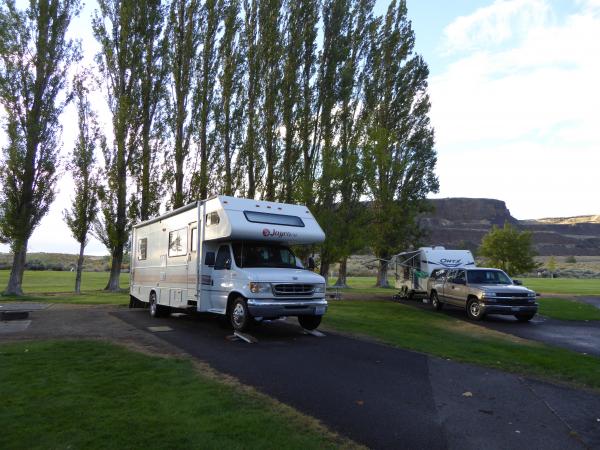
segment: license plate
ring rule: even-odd
[[[518,311],[521,309],[518,307],[512,307],[511,310],[514,311]]]
[[[325,306],[319,306],[315,307],[315,315],[323,315],[325,312]]]

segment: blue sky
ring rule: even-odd
[[[435,197],[473,197],[502,199],[517,219],[600,214],[600,207],[597,197],[600,159],[600,0],[407,0],[408,14],[416,34],[416,49],[428,62],[430,69],[429,90],[432,106],[430,115],[436,134],[440,191]],[[62,210],[69,205],[73,182],[66,174],[60,181],[58,198],[30,240],[29,251],[77,252],[77,244],[69,235],[62,220]],[[87,62],[91,60],[97,48],[90,29],[90,14],[96,3],[89,1],[70,33],[82,39]],[[64,115],[64,153],[70,150],[75,135],[72,112]],[[91,254],[106,254],[106,249],[93,239],[86,250]],[[390,1],[378,0],[376,13],[384,14]],[[100,109],[101,119],[109,123],[107,114]],[[104,103],[102,97],[98,96],[97,105]],[[0,246],[0,251],[7,251],[7,246]]]

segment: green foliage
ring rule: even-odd
[[[426,197],[429,192],[437,192],[439,184],[434,172],[437,159],[434,147],[434,134],[428,115],[430,107],[427,85],[428,67],[420,56],[413,53],[414,37],[404,1],[392,1],[386,15],[372,31],[365,78],[363,119],[365,123],[365,143],[363,149],[363,157],[368,195],[372,201],[371,247],[380,261],[380,277],[377,284],[385,285],[386,261],[394,253],[408,246],[418,238],[420,231],[415,221],[417,215],[426,209]]]
[[[79,132],[70,161],[67,166],[73,178],[75,185],[75,190],[71,210],[64,210],[64,219],[76,241],[85,246],[88,234],[96,217],[98,210],[98,203],[97,194],[99,182],[95,166],[95,153],[101,134],[97,124],[95,113],[92,109],[87,96],[88,92],[83,75],[74,79],[74,88],[78,117],[78,126]]]
[[[525,231],[521,232],[506,221],[503,228],[493,227],[491,231],[483,237],[479,253],[486,260],[486,264],[492,267],[498,268],[503,270],[512,276],[529,272],[537,268],[538,266],[534,259],[535,254],[532,245],[532,237],[531,232]]]
[[[577,263],[577,258],[576,260],[575,256],[568,256],[565,260],[566,263],[568,263],[572,264]]]
[[[33,231],[48,211],[55,196],[60,130],[59,118],[70,97],[64,93],[68,71],[72,63],[79,59],[79,48],[76,42],[66,38],[65,34],[73,16],[79,14],[80,4],[78,0],[50,1],[46,0],[30,1],[27,10],[19,10],[13,0],[6,0],[0,7],[0,104],[7,114],[5,129],[8,143],[2,150],[0,174],[0,240],[9,243],[15,256],[13,272],[7,291],[19,295],[27,243]]]

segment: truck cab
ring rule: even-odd
[[[487,268],[457,268],[438,273],[436,277],[431,279],[428,286],[430,302],[434,310],[439,310],[446,304],[464,308],[469,318],[473,320],[481,320],[488,314],[514,315],[520,321],[530,321],[537,312],[536,293],[512,280],[506,273],[499,269]]]

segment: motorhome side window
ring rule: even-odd
[[[227,268],[227,260],[231,265],[231,258],[230,254],[229,247],[224,245],[219,248],[214,266],[214,270],[222,270]]]
[[[206,226],[209,226],[216,225],[220,222],[220,218],[218,213],[217,211],[206,214]]]
[[[249,222],[268,224],[277,225],[281,225],[297,227],[305,227],[304,223],[300,217],[277,214],[267,213],[252,211],[244,211],[244,215]]]
[[[168,256],[171,257],[182,256],[187,254],[187,228],[183,228],[169,232],[169,241]]]
[[[146,260],[147,258],[147,238],[140,238],[142,239],[138,239],[137,258],[139,260]]]
[[[191,252],[196,252],[197,248],[197,227],[193,227],[191,230]]]

